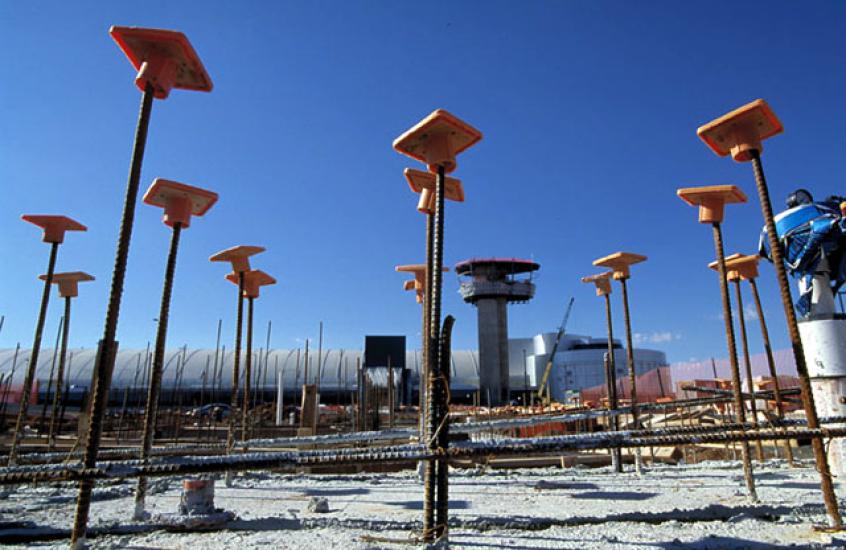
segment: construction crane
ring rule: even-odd
[[[561,339],[565,332],[566,327],[572,308],[574,301],[574,297],[571,297],[568,304],[563,320],[558,330],[554,344],[546,364],[538,389],[537,396],[543,405],[548,405],[551,399],[551,393],[550,389],[549,378],[552,368],[555,355]]]

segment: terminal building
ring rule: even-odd
[[[225,354],[213,349],[182,349],[167,351],[163,378],[162,403],[169,404],[177,395],[183,404],[214,401],[229,402],[234,354],[228,349]],[[604,384],[604,355],[607,349],[607,339],[565,333],[557,350],[550,376],[551,395],[556,401],[565,402],[580,390]],[[323,403],[347,403],[357,387],[357,363],[364,364],[365,349],[332,349],[322,351],[319,358],[317,350],[308,350],[309,383],[317,383],[319,364],[320,394]],[[530,338],[512,338],[508,340],[508,383],[510,400],[520,400],[528,391],[536,391],[557,334],[550,331]],[[286,400],[296,398],[304,382],[305,353],[297,349],[273,349],[268,353],[256,351],[253,358],[254,385],[265,402],[275,399],[277,374],[281,372]],[[151,355],[146,349],[123,349],[118,352],[111,388],[111,403],[118,406],[126,398],[131,405],[144,396]],[[453,350],[451,366],[451,395],[454,402],[488,404],[488,396],[480,392],[479,352],[475,350]],[[69,349],[68,379],[71,403],[79,401],[90,388],[96,348],[80,349]],[[22,383],[30,350],[1,349],[0,354],[0,388],[5,388],[13,369],[12,388]],[[416,403],[420,382],[421,351],[405,350],[404,372],[393,378],[399,392],[403,379],[407,388],[406,402]],[[667,366],[665,354],[661,351],[636,348],[634,352],[637,373],[641,375],[659,367]],[[52,363],[53,350],[45,347],[41,353],[36,375],[40,403],[45,396]],[[618,381],[627,377],[626,353],[620,342],[615,340],[614,346]]]

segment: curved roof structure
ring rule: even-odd
[[[529,260],[514,258],[495,258],[473,258],[457,263],[454,268],[457,274],[461,275],[470,273],[474,269],[480,267],[496,267],[500,270],[512,274],[532,272],[539,269],[539,264],[533,261]]]

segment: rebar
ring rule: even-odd
[[[438,434],[438,447],[439,455],[448,452],[449,444],[449,393],[451,354],[451,335],[455,319],[452,315],[447,315],[442,326],[439,345],[440,380],[438,386],[440,394],[438,398],[441,404],[440,419],[440,426]],[[435,538],[440,539],[447,535],[449,510],[449,481],[448,462],[445,458],[437,461],[437,513]]]
[[[751,158],[756,184],[766,228],[771,257],[774,265],[798,374],[808,426],[812,430],[818,428],[819,422],[803,348],[799,332],[781,247],[775,225],[769,193],[760,157],[760,151],[752,148],[749,152]],[[819,473],[822,492],[830,526],[837,529],[843,526],[835,495],[829,466],[822,438],[813,438],[812,445],[817,469]]]
[[[428,399],[428,420],[429,428],[426,437],[430,451],[434,453],[437,448],[437,435],[441,405],[438,401],[438,393],[436,389],[436,381],[441,377],[440,366],[437,361],[441,311],[442,258],[444,229],[444,200],[445,170],[443,165],[438,165],[435,189],[435,211],[434,215],[431,254],[427,259],[427,263],[430,267],[427,277],[431,280],[429,291],[429,337],[428,364],[429,374],[427,387]],[[431,461],[426,463],[424,471],[423,540],[429,542],[433,541],[437,528],[434,523],[435,517],[436,464]]]
[[[254,296],[248,296],[247,327],[246,342],[245,365],[245,376],[244,397],[242,413],[242,440],[246,441],[249,437],[249,423],[252,367],[252,344],[253,322],[254,300]]]
[[[779,419],[784,419],[784,408],[781,390],[770,343],[768,330],[758,291],[757,284],[754,278],[749,278],[748,282],[751,288],[753,297],[755,304],[763,341],[770,375],[773,380],[773,389],[777,413]],[[788,463],[791,467],[795,466],[792,448],[788,439],[783,440],[784,448]]]
[[[235,343],[235,347],[233,359],[233,364],[231,404],[229,414],[227,418],[228,422],[227,441],[227,454],[231,453],[235,437],[236,423],[238,404],[240,365],[240,358],[243,318],[244,271],[238,271],[238,288]],[[227,472],[225,479],[226,486],[231,486],[232,482],[232,478],[231,473]],[[245,401],[247,397],[245,394]]]
[[[148,456],[154,440],[164,364],[169,316],[169,312],[179,244],[182,226],[181,222],[177,222],[173,225],[169,250],[166,263],[165,274],[161,299],[151,376],[145,410],[140,459],[145,460]],[[147,486],[147,480],[143,477],[139,477],[136,489],[135,498],[134,519],[139,520],[143,519]]]
[[[33,343],[19,401],[19,409],[12,439],[8,462],[9,465],[14,465],[16,460],[18,447],[26,420],[30,396],[36,370],[50,294],[50,287],[52,283],[59,243],[54,241],[51,245],[46,276],[42,294]]]
[[[744,358],[745,373],[747,380],[747,386],[749,393],[754,395],[755,391],[748,342],[741,288],[741,282],[738,276],[734,281],[736,299],[737,303],[738,319],[740,328],[742,349]],[[757,400],[753,397],[749,400],[752,419],[752,424],[757,430],[758,420]],[[764,453],[762,444],[760,440],[756,440],[756,446],[757,456],[759,463],[764,462]]]
[[[153,99],[153,85],[148,81],[142,96],[138,122],[136,130],[131,163],[123,210],[103,336],[95,362],[96,379],[89,414],[89,426],[86,439],[84,464],[89,467],[95,464],[102,431],[102,420],[107,407],[107,399],[117,348],[116,333],[133,224],[141,171]],[[82,480],[80,484],[75,518],[71,537],[71,547],[75,548],[85,537],[89,512],[93,480]]]
[[[731,367],[732,387],[734,394],[734,402],[738,419],[741,424],[745,424],[745,414],[739,370],[733,324],[732,311],[729,295],[721,227],[719,222],[714,222],[713,227],[713,236],[718,269],[724,323],[729,355],[729,359]],[[749,496],[754,501],[758,501],[753,475],[748,441],[742,441],[741,450],[744,475]]]
[[[58,421],[58,414],[63,406],[64,382],[64,375],[67,352],[71,307],[71,296],[66,296],[64,300],[64,314],[62,328],[61,348],[59,358],[58,372],[56,378],[56,389],[52,405],[51,416],[48,434],[48,447],[51,451],[55,446],[56,429],[60,429],[61,425]]]
[[[617,409],[616,371],[616,367],[613,344],[613,328],[610,295],[607,291],[604,295],[606,315],[607,339],[607,347],[606,378],[606,383],[609,403],[608,407],[611,411]],[[622,473],[623,469],[622,464],[622,455],[621,450],[611,450],[612,454],[613,469],[618,473]],[[613,431],[620,431],[619,416],[612,416],[610,421]]]
[[[633,424],[636,428],[640,428],[636,381],[636,375],[633,344],[629,304],[627,288],[627,282],[628,276],[620,277],[624,315],[624,321],[626,332],[628,373],[631,388],[630,389],[631,411]],[[640,449],[635,449],[635,469],[638,474],[641,470],[641,458]]]
[[[42,405],[41,417],[39,424],[39,430],[43,431],[45,429],[47,408],[50,400],[49,399],[53,383],[59,346],[65,320],[62,315],[57,330],[56,338],[51,362],[51,366],[44,401]],[[48,441],[49,439],[49,430],[48,432]]]

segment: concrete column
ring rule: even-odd
[[[477,300],[480,373],[480,384],[482,403],[486,405],[488,392],[492,407],[507,403],[509,391],[508,339],[507,318],[507,302],[505,298],[487,298]]]

